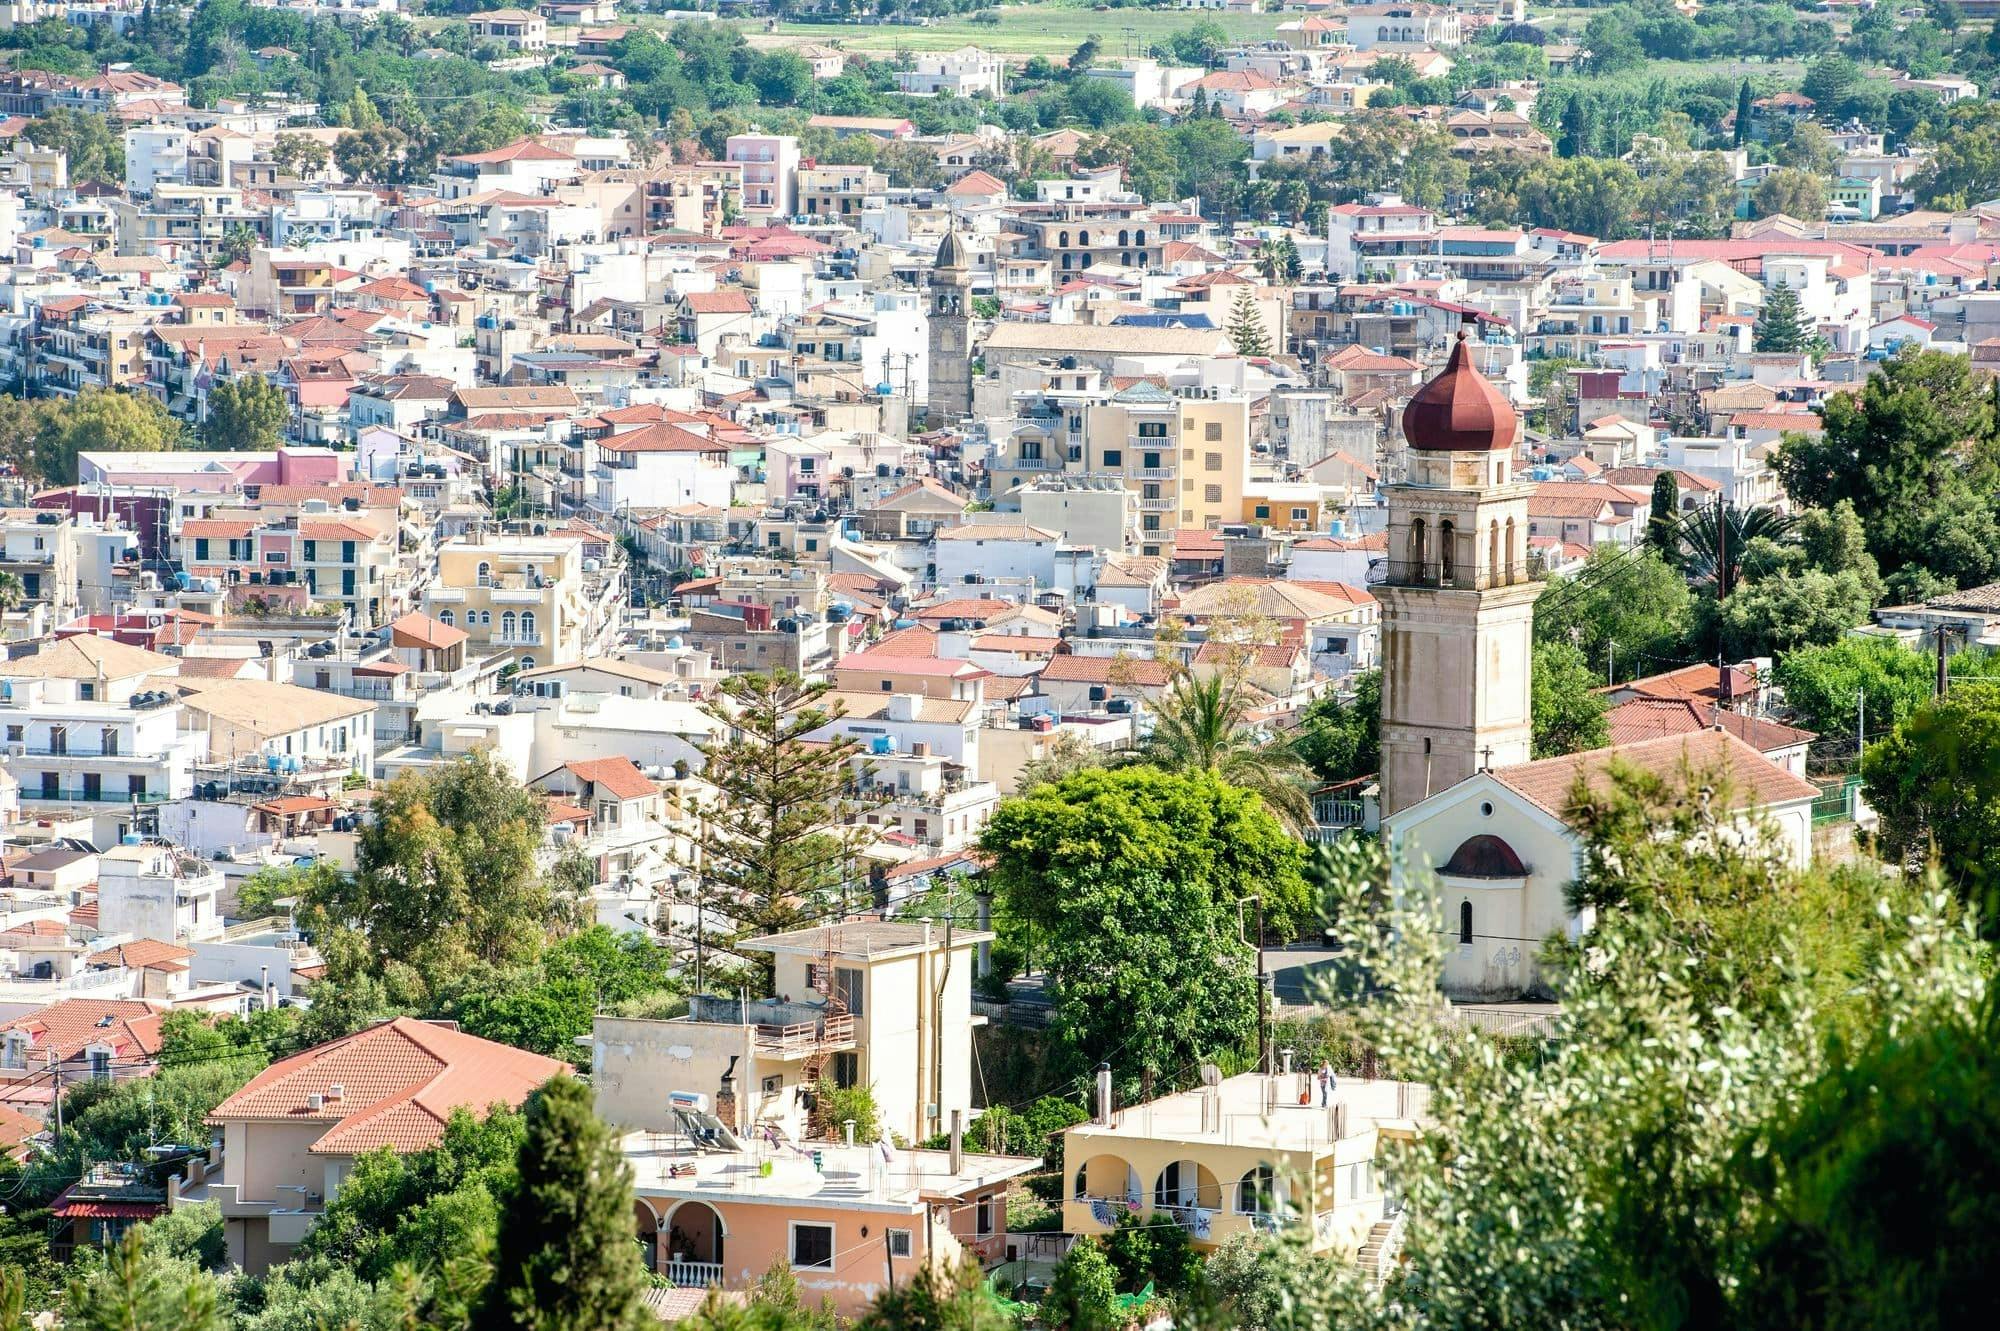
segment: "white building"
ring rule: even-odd
[[[998,99],[1003,93],[1003,62],[1000,57],[969,45],[950,52],[920,52],[915,55],[913,69],[897,73],[897,83],[902,92],[918,95],[946,94],[965,98],[983,93]]]
[[[1062,539],[1058,533],[1019,522],[982,522],[941,530],[934,536],[936,577],[939,587],[1014,581],[1045,589],[1056,585],[1056,555]]]
[[[223,887],[223,876],[206,862],[173,845],[151,842],[117,846],[99,856],[99,929],[106,934],[173,942],[218,938],[223,931],[223,918],[217,903]]]

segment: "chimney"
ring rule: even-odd
[[[1110,1126],[1114,1108],[1113,1104],[1112,1075],[1109,1062],[1103,1062],[1098,1065],[1096,1073],[1096,1116],[1094,1121],[1100,1126]]]
[[[916,721],[921,705],[921,698],[915,694],[897,693],[891,695],[888,703],[887,714],[889,720],[908,723]]]
[[[963,1172],[963,1139],[962,1110],[955,1108],[951,1112],[950,1147],[950,1168],[954,1179]]]
[[[736,1093],[735,1089],[734,1068],[740,1056],[732,1054],[728,1065],[719,1081],[714,1108],[716,1118],[733,1133],[738,1130]]]
[[[268,964],[260,965],[260,989],[263,1010],[268,1011],[273,1007],[273,1001],[272,988]]]
[[[843,1120],[844,1136],[844,1145],[850,1148],[855,1145],[855,1131],[857,1124],[857,1120],[851,1118]]]
[[[1291,1047],[1280,1050],[1282,1062],[1282,1074],[1288,1077],[1292,1074],[1294,1051]]]
[[[327,1103],[336,1103],[344,1100],[344,1084],[330,1084],[323,1096]]]

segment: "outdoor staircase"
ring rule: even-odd
[[[1405,1222],[1403,1211],[1374,1223],[1357,1256],[1357,1262],[1372,1285],[1380,1289],[1399,1256],[1402,1248]]]

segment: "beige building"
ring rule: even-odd
[[[1514,478],[1518,417],[1502,395],[1476,371],[1463,333],[1443,373],[1419,390],[1404,412],[1403,428],[1410,447],[1409,480],[1387,487],[1389,530],[1385,581],[1373,589],[1382,606],[1383,667],[1381,809],[1385,817],[1459,783],[1482,769],[1529,761],[1531,745],[1530,691],[1533,605],[1543,586],[1531,577],[1527,562],[1528,501],[1535,486]]]
[[[1429,1088],[1420,1084],[1342,1078],[1324,1099],[1312,1073],[1301,1070],[1268,1075],[1252,1072],[1120,1110],[1111,1104],[1108,1073],[1101,1076],[1094,1120],[1066,1130],[1063,1149],[1065,1230],[1076,1235],[1107,1234],[1121,1216],[1134,1210],[1186,1230],[1197,1249],[1211,1250],[1236,1236],[1304,1227],[1311,1251],[1361,1262],[1375,1276],[1393,1262],[1401,1231],[1400,1212],[1377,1167],[1386,1141],[1416,1139],[1428,1114]]]
[[[424,593],[423,612],[443,624],[459,628],[469,636],[468,655],[483,659],[498,654],[511,655],[523,669],[595,656],[597,627],[608,621],[586,602],[582,541],[572,537],[475,533],[445,542],[439,547],[436,577]]]
[[[688,1016],[666,1021],[598,1017],[592,1041],[592,1075],[601,1115],[620,1127],[663,1132],[675,1126],[670,1094],[708,1096],[717,1116],[738,1135],[751,1136],[770,1126],[795,1142],[806,1135],[805,1093],[823,1076],[841,1087],[867,1086],[874,1095],[884,1132],[914,1142],[948,1129],[951,1114],[971,1109],[972,1027],[970,1004],[975,949],[994,935],[927,922],[859,920],[750,940],[740,946],[775,957],[774,999],[695,995]]]
[[[448,1026],[400,1017],[274,1063],[219,1105],[207,1120],[221,1136],[222,1149],[169,1191],[174,1205],[214,1200],[221,1208],[230,1265],[256,1274],[288,1258],[318,1219],[362,1155],[382,1147],[407,1156],[436,1143],[453,1111],[463,1108],[480,1115],[496,1102],[518,1107],[539,1086],[567,1068],[559,1061],[464,1034]]]

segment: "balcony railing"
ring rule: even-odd
[[[755,1028],[756,1051],[763,1054],[802,1056],[816,1049],[836,1045],[852,1045],[854,1041],[854,1025],[852,1015],[838,1015],[817,1021],[782,1025],[760,1025]]]
[[[29,803],[63,803],[150,804],[165,802],[169,798],[165,793],[156,791],[134,792],[111,789],[90,790],[82,788],[49,787],[45,786],[23,786],[20,798]]]
[[[700,1289],[722,1284],[724,1277],[724,1267],[719,1263],[715,1263],[670,1259],[666,1262],[664,1273],[668,1280],[677,1288]]]

